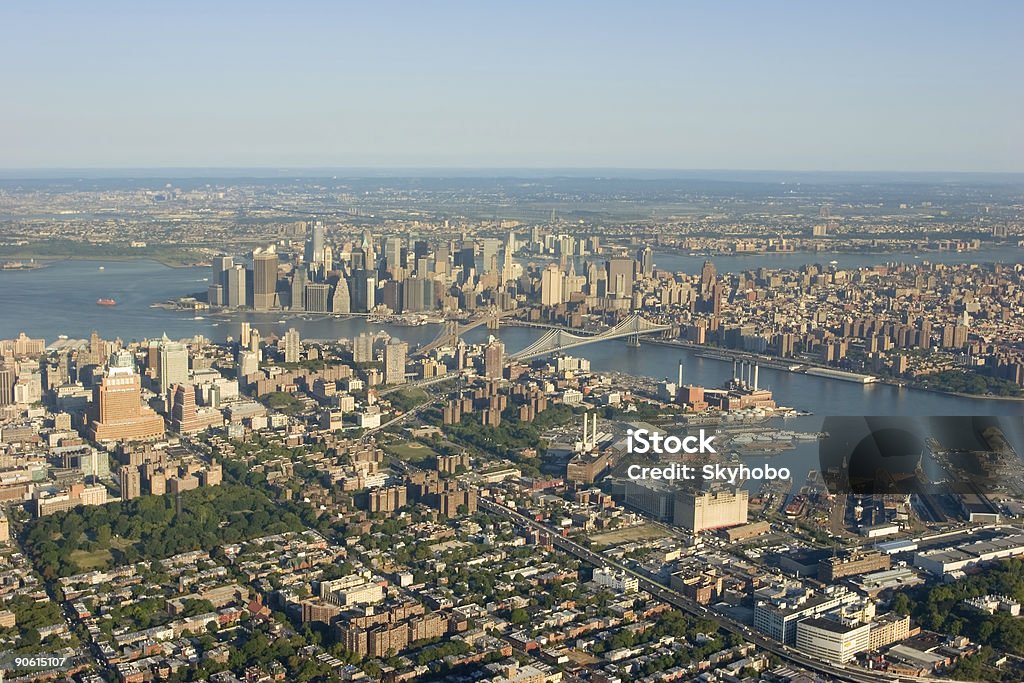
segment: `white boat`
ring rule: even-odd
[[[101,270],[105,270],[105,268],[104,266],[100,266],[99,265],[98,270],[103,271]]]

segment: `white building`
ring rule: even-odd
[[[866,623],[857,624],[845,623],[824,617],[812,617],[796,623],[796,648],[814,658],[836,664],[844,664],[854,658],[859,653],[869,650],[870,625]]]
[[[620,593],[634,592],[638,590],[639,586],[638,579],[624,572],[601,567],[594,570],[593,577],[594,583],[602,587],[607,588],[615,592]]]

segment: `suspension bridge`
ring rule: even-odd
[[[672,326],[652,322],[634,313],[611,328],[599,334],[587,335],[575,334],[561,328],[551,330],[520,351],[509,356],[513,361],[525,361],[547,355],[554,354],[573,348],[589,344],[620,338],[629,338],[631,345],[639,345],[639,336],[668,331]]]
[[[418,356],[424,356],[443,346],[455,346],[462,335],[471,330],[486,324],[492,329],[497,329],[501,318],[514,314],[518,310],[514,309],[499,310],[493,307],[477,317],[463,324],[453,320],[446,321],[437,337],[430,342],[418,348],[413,355]]]

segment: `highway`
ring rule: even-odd
[[[925,677],[900,676],[880,671],[830,664],[807,656],[760,634],[744,624],[737,622],[694,601],[646,576],[560,535],[558,531],[528,518],[514,510],[479,496],[479,507],[488,512],[495,513],[524,528],[533,528],[547,533],[552,539],[555,547],[595,566],[613,568],[624,572],[638,579],[640,587],[652,596],[694,616],[714,621],[722,629],[739,635],[746,640],[784,660],[840,681],[855,683],[877,683],[882,680],[897,683],[904,681],[942,681],[950,683],[950,679],[937,679]]]

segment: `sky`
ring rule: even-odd
[[[847,171],[1024,171],[1023,3],[987,1],[729,2],[575,1],[457,2],[287,2],[49,2],[6,0],[0,4],[0,168],[236,167],[757,169]]]

